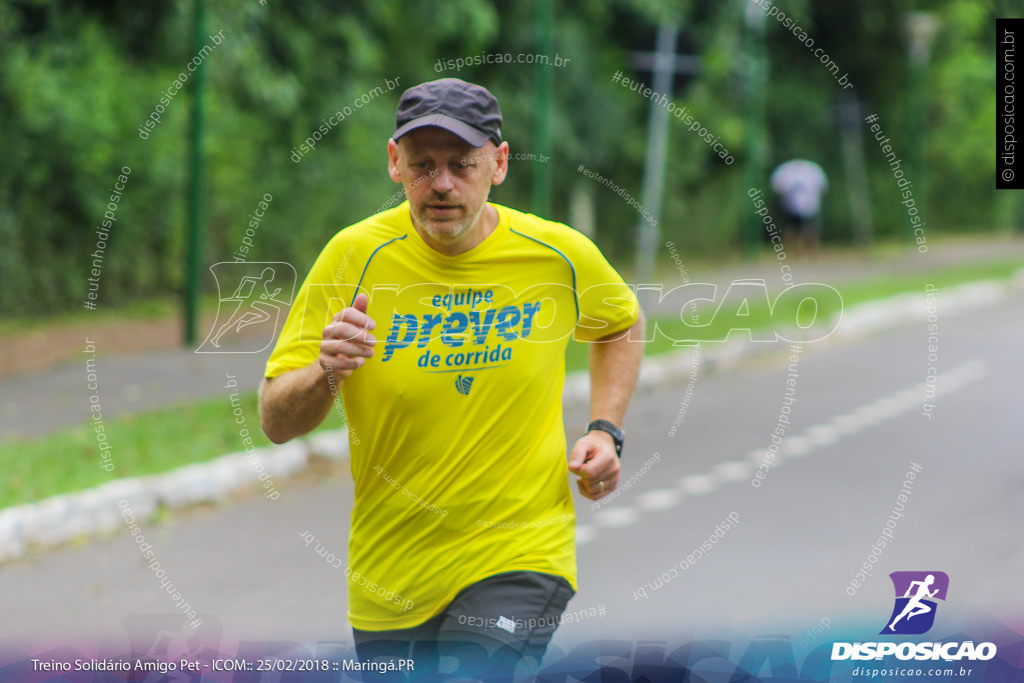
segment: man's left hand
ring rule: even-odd
[[[595,430],[577,440],[570,454],[569,461],[569,470],[578,476],[577,485],[581,494],[587,498],[595,501],[614,491],[619,480],[620,464],[611,435],[603,431]]]

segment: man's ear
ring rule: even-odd
[[[507,140],[497,147],[496,154],[496,165],[494,173],[492,176],[492,185],[500,185],[504,180],[507,174],[508,169],[509,151],[509,146]]]
[[[398,164],[399,162],[399,150],[398,143],[393,139],[389,139],[387,144],[388,148],[388,155],[389,161],[388,168],[389,174],[392,180],[397,183],[401,183],[402,181],[401,175]]]

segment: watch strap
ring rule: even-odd
[[[608,420],[599,419],[590,422],[587,427],[587,433],[596,430],[604,431],[612,436],[616,451],[617,456],[621,458],[625,432]]]

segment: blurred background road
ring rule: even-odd
[[[855,342],[804,344],[799,355],[791,425],[777,462],[757,489],[751,483],[783,404],[791,353],[788,345],[722,373],[698,374],[689,398],[682,383],[637,395],[628,416],[624,482],[648,460],[652,466],[619,497],[595,511],[591,502],[578,497],[580,591],[568,611],[603,608],[607,615],[562,626],[557,638],[569,641],[598,636],[664,637],[702,627],[765,623],[776,629],[883,614],[892,600],[887,571],[924,567],[946,571],[952,579],[947,617],[967,606],[1009,619],[1024,602],[1024,554],[1015,540],[1024,508],[1015,416],[1020,376],[1015,370],[1024,323],[1024,300],[1019,295],[1005,303],[942,319],[937,388],[931,419],[924,416],[927,333],[914,323]],[[343,558],[353,491],[347,471],[338,467],[288,483],[276,502],[254,496],[184,513],[143,529],[168,577],[207,623],[220,624],[229,640],[348,640],[344,576],[302,543],[307,531]],[[6,565],[0,572],[0,591],[5,597],[0,640],[37,644],[89,634],[122,632],[125,617],[175,611],[128,535],[120,535],[80,547],[65,547]],[[912,462],[920,467],[910,497],[874,572],[852,598],[846,591],[890,516]],[[659,588],[650,584],[700,546],[732,512],[739,520],[704,557]],[[565,415],[568,426],[584,423],[586,414],[575,409]]]
[[[61,333],[68,338],[72,361],[51,357],[45,367],[0,375],[0,440],[43,435],[81,423],[89,417],[89,403],[81,352],[87,336],[98,348],[97,361],[102,374],[103,413],[106,417],[144,412],[186,401],[225,396],[225,373],[234,374],[242,391],[257,389],[269,351],[258,353],[201,354],[175,343],[176,330],[162,320],[163,335],[139,334],[140,328],[151,329],[155,325],[123,320]],[[929,272],[945,268],[987,264],[1016,259],[1024,265],[1024,241],[977,236],[946,241],[932,246],[926,258],[914,250],[897,250],[872,257],[854,252],[835,252],[820,260],[803,260],[791,265],[796,282],[826,283],[845,292],[845,285],[866,282],[894,273],[911,276],[923,284],[929,280]],[[746,279],[764,279],[773,295],[781,289],[782,282],[777,263],[763,260],[720,265],[701,263],[685,272],[689,283],[713,282],[723,294],[731,282]],[[33,358],[34,351],[20,349],[22,343],[34,347],[47,342],[42,333],[31,333],[12,339],[9,366],[19,357],[23,366],[44,361]],[[685,282],[678,273],[664,273],[664,292]],[[670,314],[671,299],[653,307],[655,313]],[[203,334],[213,326],[215,316],[208,316]],[[144,337],[133,341],[132,335]]]

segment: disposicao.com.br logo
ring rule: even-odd
[[[950,578],[943,572],[918,572],[904,571],[890,573],[896,594],[894,608],[887,625],[879,634],[905,634],[909,635],[924,634],[933,626],[937,605],[934,599],[945,601]],[[910,621],[915,617],[922,617],[914,622]]]
[[[938,604],[937,600],[945,601],[949,585],[949,575],[939,571],[898,571],[890,574],[895,593],[893,609],[880,635],[918,635],[926,633],[933,626]],[[975,645],[972,641],[954,642],[834,642],[831,655],[831,660],[879,660],[887,656],[894,656],[901,660],[942,660],[946,661],[969,660],[989,660],[996,656],[997,648],[992,642],[985,642]]]

